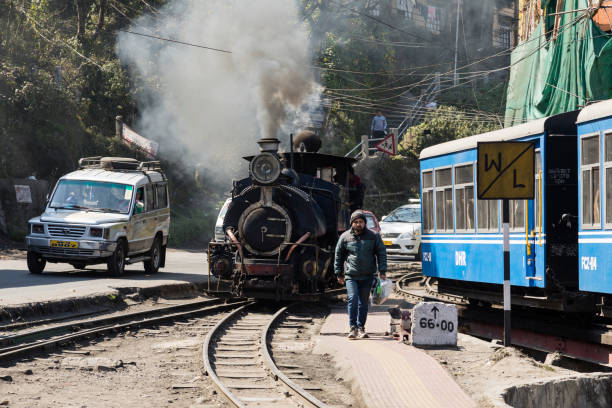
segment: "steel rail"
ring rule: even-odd
[[[424,284],[425,286],[424,290],[426,294],[425,296],[411,292],[411,291],[402,287],[402,284],[409,281],[415,281],[423,277],[420,272],[411,272],[401,277],[397,282],[395,290],[402,295],[417,301],[424,301],[427,299],[431,299],[462,305],[469,303],[465,299],[459,296],[443,294],[438,293],[431,285],[431,278],[427,277]]]
[[[206,373],[212,380],[215,386],[228,400],[234,406],[238,408],[247,408],[245,404],[230,391],[219,378],[214,370],[210,361],[210,348],[212,341],[215,336],[217,331],[229,321],[246,309],[246,308],[255,304],[257,302],[249,302],[230,313],[222,319],[217,322],[208,333],[203,344],[202,353]]]
[[[285,311],[297,304],[291,304],[293,305],[286,306],[277,311],[262,331],[260,341],[263,358],[268,367],[273,374],[275,379],[281,380],[284,384],[297,393],[300,398],[314,407],[319,408],[327,408],[328,406],[291,380],[277,367],[272,358],[269,351],[267,338],[271,328],[275,321],[281,317]]]
[[[0,337],[0,348],[8,345],[27,341],[28,338],[39,338],[52,335],[66,331],[74,332],[75,328],[79,329],[83,327],[92,326],[100,326],[104,324],[113,324],[126,319],[145,318],[152,315],[159,314],[166,314],[188,309],[213,305],[221,302],[221,299],[209,299],[198,301],[141,311],[127,313],[109,317],[101,317],[74,323],[66,323],[54,326],[8,336]],[[73,316],[76,318],[81,316]]]
[[[29,353],[33,351],[46,348],[70,341],[75,341],[92,335],[128,329],[130,328],[155,325],[184,318],[224,311],[224,310],[244,304],[246,302],[238,302],[234,303],[228,303],[211,305],[198,309],[168,314],[120,324],[108,324],[81,331],[74,333],[58,336],[50,339],[17,345],[2,349],[0,349],[0,361],[9,358],[13,358],[25,353]],[[103,319],[98,319],[96,323],[99,324],[106,321],[117,320],[117,318],[124,319],[135,316],[142,317],[144,312],[136,312],[130,316],[126,315]],[[160,312],[158,310],[148,312]]]
[[[568,323],[560,321],[551,322],[547,316],[543,319],[533,315],[527,316],[520,315],[513,320],[512,335],[512,345],[547,352],[558,352],[567,357],[611,367],[612,363],[612,332],[606,325],[592,324],[588,327],[568,327]],[[503,339],[503,316],[499,316],[500,310],[496,308],[482,309],[473,309],[469,307],[464,299],[454,295],[439,295],[428,280],[425,284],[425,297],[399,286],[404,282],[415,278],[408,273],[398,280],[396,291],[404,296],[422,301],[432,298],[449,303],[458,303],[459,331],[466,334],[489,339]]]

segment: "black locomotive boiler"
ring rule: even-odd
[[[259,140],[260,154],[244,158],[249,161],[249,177],[234,182],[231,202],[224,218],[223,227],[227,237],[226,242],[211,242],[208,249],[209,261],[209,273],[223,280],[231,280],[231,290],[235,295],[260,298],[287,299],[304,298],[321,293],[336,284],[333,271],[333,261],[335,246],[340,234],[348,228],[350,215],[348,201],[349,169],[355,160],[351,158],[318,153],[321,142],[312,132],[304,131],[297,135],[290,152],[278,153],[280,141],[272,137]]]

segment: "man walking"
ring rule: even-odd
[[[371,139],[380,139],[386,136],[387,123],[386,119],[382,114],[382,113],[379,109],[373,119],[371,125]],[[370,141],[369,146],[371,148],[380,141]]]
[[[366,218],[362,211],[357,210],[351,214],[351,228],[343,233],[338,240],[335,252],[335,273],[340,284],[346,284],[348,297],[348,310],[350,330],[348,337],[350,339],[369,337],[364,330],[367,317],[369,294],[378,265],[381,279],[386,279],[387,259],[385,247],[380,236],[366,227]]]

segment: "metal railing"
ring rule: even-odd
[[[350,157],[357,158],[361,156],[362,158],[369,156],[378,150],[374,147],[369,147],[370,143],[374,142],[375,143],[382,141],[385,138],[370,138],[366,135],[362,135],[362,140],[352,149],[344,157]],[[358,149],[359,149],[355,154],[354,152]],[[365,152],[367,148],[367,153]]]
[[[412,107],[411,112],[399,125],[397,134],[398,142],[402,139],[404,134],[409,127],[413,126],[415,118],[424,108],[428,104],[434,100],[436,95],[440,88],[440,74],[436,73],[435,77],[418,99]]]

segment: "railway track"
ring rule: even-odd
[[[289,307],[283,307],[273,312],[255,308],[255,302],[243,306],[229,314],[210,330],[203,346],[203,359],[206,372],[220,392],[233,406],[243,408],[256,406],[293,407],[327,407],[327,405],[307,391],[321,389],[317,386],[309,385],[298,385],[294,380],[311,380],[301,371],[299,366],[285,362],[279,363],[271,356],[271,347],[279,327],[298,331],[310,322],[308,318],[287,317],[284,322],[279,324]],[[292,333],[283,334],[291,337]]]
[[[556,352],[571,358],[612,367],[612,326],[588,320],[588,316],[571,316],[571,317],[537,311],[533,309],[518,309],[512,312],[512,345],[545,352]],[[431,301],[431,300],[457,304],[459,320],[459,332],[483,338],[499,340],[503,338],[503,311],[500,306],[484,308],[471,306],[467,299],[457,296],[438,293],[430,277],[424,277],[418,272],[411,272],[399,277],[394,291],[412,302]]]
[[[5,364],[11,360],[26,355],[30,358],[32,353],[60,348],[82,340],[91,338],[109,333],[173,322],[195,317],[211,315],[223,312],[233,308],[238,308],[248,302],[242,301],[229,303],[219,299],[190,302],[183,304],[123,314],[115,316],[96,318],[76,323],[67,323],[48,328],[43,328],[0,338],[0,364]]]
[[[413,271],[401,276],[396,282],[395,288],[396,292],[408,299],[419,302],[421,301],[434,300],[461,305],[465,305],[470,303],[463,297],[438,293],[431,277],[424,277],[420,271]],[[415,287],[414,283],[418,283],[418,287]],[[412,288],[408,288],[412,282]]]

